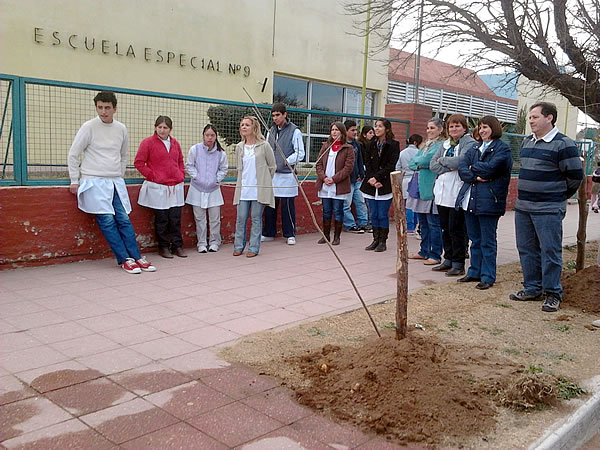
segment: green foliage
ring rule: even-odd
[[[458,328],[458,322],[455,320],[451,320],[448,325],[449,328]]]
[[[529,373],[534,374],[541,373],[544,371],[542,367],[540,366],[533,365],[529,365],[528,370]]]
[[[557,397],[564,400],[569,400],[576,397],[586,394],[586,391],[573,382],[569,381],[563,377],[559,377],[557,386]]]
[[[393,322],[388,322],[381,325],[381,328],[388,329],[395,329],[395,323]]]
[[[564,268],[568,270],[575,270],[576,268],[576,261],[572,260],[574,261],[568,261],[564,264]]]
[[[520,134],[525,134],[528,112],[528,108],[526,104],[524,106],[519,109],[515,125],[515,133]]]
[[[513,306],[509,304],[505,303],[497,303],[495,306],[503,308],[513,308]]]
[[[256,114],[252,108],[246,107],[227,105],[213,105],[208,108],[207,113],[211,123],[217,128],[220,138],[225,145],[232,145],[238,143],[241,139],[239,132],[239,125],[243,117],[248,115],[253,116]],[[261,115],[268,125],[270,122],[270,111],[266,109],[260,109]],[[261,130],[262,134],[266,134],[267,130]]]
[[[564,325],[559,325],[555,327],[556,330],[562,332],[567,332],[570,328],[570,326],[566,324],[562,324]]]

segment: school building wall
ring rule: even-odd
[[[343,1],[269,0],[203,2],[194,0],[102,0],[0,0],[0,72],[16,76],[236,101],[249,102],[244,87],[257,103],[272,103],[274,74],[357,88],[362,86],[363,42],[356,20],[362,20],[348,15]],[[34,264],[109,256],[110,252],[92,217],[78,210],[75,199],[65,187],[39,187],[0,187],[0,268],[29,263]],[[82,122],[95,116],[91,92],[43,86],[29,87],[27,99],[27,160],[58,165],[64,164],[71,141]],[[140,139],[151,134],[154,118],[160,114],[174,114],[174,137],[181,137],[184,154],[190,145],[200,140],[202,127],[209,121],[204,109],[180,114],[176,102],[131,99],[120,94],[116,118],[130,128],[130,153],[134,154]],[[147,251],[155,247],[152,214],[136,204],[140,185],[128,185],[133,211],[131,216],[141,247]],[[384,115],[384,93],[387,86],[387,58],[376,55],[369,58],[366,88],[376,93],[376,114]],[[223,225],[222,232],[227,243],[233,232],[235,209],[231,204],[232,188],[224,189]],[[195,245],[193,217],[187,206],[184,211],[183,227],[186,247]],[[306,208],[298,198],[298,233],[313,231]],[[305,182],[311,201],[317,202],[312,183]],[[372,35],[372,49],[378,44]],[[56,169],[64,174],[64,167]]]
[[[2,72],[12,75],[155,91],[239,101],[249,101],[242,88],[246,89],[258,104],[272,102],[273,74],[281,74],[357,87],[362,85],[363,48],[364,42],[356,23],[359,18],[348,15],[343,1],[322,2],[311,0],[222,0],[218,2],[147,0],[51,0],[0,0],[0,53],[2,57]],[[382,115],[384,102],[381,94],[387,87],[387,58],[372,57],[368,64],[367,88],[378,92],[377,111]]]

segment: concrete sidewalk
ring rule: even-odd
[[[344,446],[354,448],[392,448],[389,443],[348,426],[337,425],[296,404],[290,392],[278,386],[277,381],[217,359],[216,347],[252,333],[358,308],[360,304],[345,275],[326,246],[316,245],[317,234],[297,236],[297,246],[288,246],[282,238],[263,244],[258,258],[232,257],[232,245],[226,245],[217,253],[199,254],[188,249],[188,259],[163,259],[154,254],[147,256],[158,268],[157,273],[128,274],[118,268],[112,259],[0,272],[0,443],[7,448],[235,448],[326,448]],[[364,252],[372,236],[343,233],[341,245],[336,248],[368,304],[395,296],[395,238],[390,239],[387,253]],[[500,220],[498,235],[498,265],[517,260],[512,212]],[[449,280],[417,261],[409,262],[409,289]],[[577,225],[577,205],[571,205],[564,223],[565,244],[574,244]],[[589,214],[588,239],[600,239],[600,214]],[[409,251],[417,250],[419,241],[410,237]]]

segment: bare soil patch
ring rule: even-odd
[[[566,401],[558,398],[571,395],[573,388],[600,373],[597,350],[600,332],[589,325],[600,316],[600,290],[596,289],[598,266],[592,266],[575,275],[571,268],[576,249],[569,248],[564,251],[565,269],[564,286],[566,300],[557,314],[542,313],[540,302],[511,302],[507,295],[520,288],[521,274],[519,264],[500,267],[496,286],[484,292],[452,281],[445,284],[426,287],[410,294],[408,316],[411,330],[407,339],[397,342],[393,336],[395,300],[371,306],[370,310],[383,335],[381,339],[377,338],[362,309],[326,318],[280,331],[259,333],[249,336],[222,352],[222,357],[246,364],[266,374],[279,377],[283,384],[295,390],[299,401],[337,420],[354,424],[366,431],[378,434],[399,445],[417,445],[431,447],[508,448],[526,446],[542,435],[549,425],[586,399]],[[594,264],[598,243],[587,243],[588,265]]]
[[[564,290],[564,296],[566,300],[562,306],[571,309],[576,309],[594,314],[600,314],[600,266],[594,265],[585,268],[581,271],[577,273],[566,273],[563,277],[562,282]]]

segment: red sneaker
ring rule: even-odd
[[[138,274],[142,271],[141,269],[133,258],[127,258],[126,261],[120,266],[128,273],[134,274]]]
[[[152,272],[156,271],[156,267],[154,266],[149,262],[148,262],[144,256],[141,257],[141,258],[136,261],[137,266],[143,271],[148,272]]]

